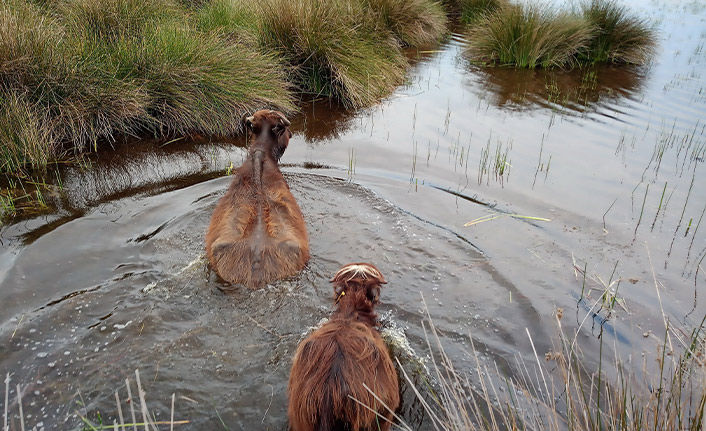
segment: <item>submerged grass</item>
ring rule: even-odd
[[[487,431],[518,430],[557,431],[567,429],[578,431],[618,430],[625,431],[652,430],[656,431],[699,430],[703,428],[706,403],[706,378],[704,356],[706,349],[705,317],[692,331],[672,326],[666,320],[665,337],[660,344],[656,358],[658,369],[656,375],[635,376],[618,356],[613,359],[614,377],[608,379],[604,370],[603,346],[605,334],[601,337],[597,370],[591,370],[585,365],[586,355],[581,351],[578,330],[572,334],[562,326],[563,311],[558,308],[555,314],[558,337],[553,351],[537,353],[531,335],[527,332],[532,348],[533,362],[516,356],[517,377],[503,378],[497,366],[482,363],[471,338],[472,351],[468,352],[469,371],[461,371],[445,352],[441,340],[441,336],[428,315],[424,324],[427,344],[431,354],[430,374],[432,394],[426,396],[427,388],[416,388],[413,380],[403,372],[405,378],[420,401],[433,428],[440,431],[483,430]],[[680,353],[670,347],[672,337],[681,341]],[[399,429],[410,431],[411,427],[403,422],[398,425]]]
[[[476,0],[468,2],[474,6],[468,8],[470,16],[466,21],[473,24],[469,31],[469,42],[468,53],[474,61],[503,66],[512,66],[524,68],[549,67],[568,68],[585,63],[645,64],[653,54],[656,41],[655,34],[646,21],[632,16],[625,7],[617,5],[614,0],[587,0],[579,6],[580,11],[559,12],[550,6],[533,3],[515,4]]]
[[[407,63],[400,48],[438,40],[445,31],[445,18],[439,5],[431,0],[314,0],[267,0],[263,2],[227,0],[197,1],[157,0],[150,2],[134,0],[85,0],[46,2],[7,0],[0,5],[0,135],[3,143],[0,164],[0,172],[17,172],[23,168],[37,169],[68,152],[78,153],[97,149],[100,143],[147,132],[159,136],[178,134],[232,135],[241,132],[240,120],[244,114],[265,107],[294,111],[294,90],[335,98],[352,107],[369,106],[387,95],[402,81]]]

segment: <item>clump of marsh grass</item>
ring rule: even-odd
[[[200,30],[209,32],[214,31],[219,31],[231,36],[236,36],[240,38],[249,38],[251,33],[256,33],[259,23],[259,18],[257,12],[256,5],[251,0],[212,0],[199,9],[197,13],[197,23]]]
[[[469,32],[469,50],[474,60],[494,64],[527,68],[545,67],[569,67],[576,63],[576,53],[588,46],[591,36],[591,26],[581,18],[571,14],[554,12],[546,6],[531,4],[523,5],[508,5],[488,14],[483,15]]]
[[[0,3],[0,85],[9,88],[14,88],[31,83],[32,79],[44,69],[49,73],[55,68],[61,57],[61,52],[56,49],[64,35],[56,20],[48,16],[43,15],[39,8],[22,0],[8,0]]]
[[[434,1],[426,0],[362,0],[363,3],[380,23],[383,29],[392,32],[402,46],[417,46],[438,41],[446,31],[446,13],[440,4]]]
[[[618,5],[615,0],[588,0],[581,4],[581,10],[583,18],[592,25],[594,29],[590,44],[585,52],[581,54],[587,62],[595,63],[602,62],[624,64],[642,64],[648,61],[654,52],[656,41],[654,32],[645,20],[631,15],[625,6]]]
[[[553,11],[552,6],[529,3],[513,4],[495,0],[467,0],[465,22],[471,22],[468,53],[472,59],[478,62],[504,66],[512,66],[525,68],[554,67],[566,68],[585,63],[645,64],[653,54],[656,43],[654,32],[644,20],[631,16],[625,7],[619,5],[613,0],[585,0],[576,12]]]
[[[343,0],[264,0],[260,6],[261,27],[260,40],[263,45],[278,51],[293,68],[292,80],[302,92],[336,98],[348,106],[356,108],[371,105],[391,92],[403,79],[406,62],[393,39],[387,34],[381,34],[371,31],[372,26],[368,13],[360,2]]]
[[[225,43],[217,34],[204,34],[178,22],[167,22],[155,27],[149,34],[135,57],[121,58],[122,66],[127,66],[127,77],[134,76],[142,78],[150,100],[147,110],[155,120],[160,133],[184,134],[196,131],[209,135],[232,135],[241,131],[241,116],[257,107],[268,106],[290,111],[294,109],[287,87],[286,79],[276,60],[270,55],[258,52],[244,44]]]
[[[240,117],[256,107],[271,106],[286,110],[293,110],[284,75],[272,57],[236,41],[224,42],[219,32],[199,32],[186,17],[175,14],[177,6],[167,0],[161,0],[146,6],[134,0],[80,0],[88,5],[78,7],[84,14],[96,15],[95,19],[74,19],[70,25],[79,33],[95,34],[97,42],[87,50],[105,61],[106,69],[113,72],[121,83],[138,83],[138,90],[145,92],[146,100],[139,104],[146,111],[133,116],[136,126],[157,132],[161,135],[170,133],[183,134],[196,132],[213,135],[231,135],[240,131]],[[102,3],[110,3],[101,13]],[[127,125],[122,125],[123,130],[132,131]],[[121,23],[131,26],[126,30]]]
[[[37,169],[46,165],[51,154],[57,151],[51,147],[53,141],[46,126],[46,119],[41,111],[28,103],[27,98],[14,92],[0,88],[0,144],[0,171],[5,172],[17,171],[27,165]]]
[[[507,4],[506,0],[459,0],[460,16],[461,21],[466,24],[473,23],[481,17],[486,14],[494,12]]]
[[[0,4],[0,92],[13,101],[3,108],[0,126],[13,144],[4,149],[2,172],[12,172],[25,167],[38,168],[62,154],[97,150],[100,142],[112,142],[118,137],[151,133],[156,136],[196,133],[221,136],[239,133],[242,114],[266,107],[294,111],[292,90],[335,98],[352,107],[369,106],[392,92],[402,82],[407,64],[400,48],[437,40],[444,31],[444,16],[439,5],[431,0],[265,0],[261,2],[253,0],[157,0],[149,2],[134,0],[60,0],[55,2],[19,0],[7,0]],[[40,142],[29,145],[31,135],[43,135]],[[10,128],[23,117],[24,129]],[[47,155],[32,154],[28,151],[49,151]]]
[[[57,14],[63,22],[67,23],[72,33],[77,32],[82,37],[90,37],[106,41],[115,41],[121,38],[129,37],[134,38],[142,36],[147,24],[172,16],[178,16],[178,6],[170,0],[155,0],[146,2],[138,0],[117,0],[113,1],[99,0],[65,0],[57,4]]]
[[[11,0],[3,4],[0,10],[0,85],[9,93],[22,94],[26,104],[42,112],[41,125],[43,132],[52,142],[37,144],[48,150],[61,151],[63,142],[71,142],[73,147],[80,151],[100,138],[118,132],[131,133],[133,118],[144,114],[142,107],[146,101],[144,95],[135,83],[122,81],[105,64],[105,55],[95,49],[95,40],[76,36],[63,25],[60,19],[47,15],[40,9],[22,0]],[[32,160],[42,159],[48,160],[58,156],[56,152],[43,155],[26,153],[26,164],[37,167]],[[26,126],[41,124],[33,120]]]
[[[24,106],[32,108],[18,110],[19,101],[3,109],[2,133],[16,135],[9,150],[16,156],[2,166],[3,171],[12,173],[23,166],[40,167],[60,155],[67,146],[75,152],[97,149],[98,141],[113,141],[115,137],[150,132],[156,135],[198,133],[214,135],[231,135],[239,132],[242,114],[267,105],[287,111],[294,109],[285,74],[274,57],[238,41],[225,41],[219,31],[206,32],[196,29],[189,16],[168,0],[144,3],[133,0],[81,0],[50,5],[50,13],[21,0],[9,0],[0,7],[0,87],[5,88],[4,97],[21,94]],[[43,133],[45,139],[31,147],[20,147],[21,134]],[[35,116],[25,122],[24,129],[9,128],[12,118]],[[37,153],[15,151],[11,148],[26,148]],[[35,126],[38,132],[26,131]]]

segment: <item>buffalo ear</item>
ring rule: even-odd
[[[368,298],[373,304],[377,304],[379,302],[380,292],[380,287],[376,286],[371,288],[366,292],[367,299]]]
[[[291,124],[289,120],[281,113],[276,111],[275,113],[276,113],[279,118],[279,125],[283,126],[284,127],[289,127]]]
[[[248,130],[252,132],[254,131],[253,126],[254,116],[246,116],[248,117],[243,117],[243,124],[246,130]]]
[[[273,130],[277,137],[277,142],[272,148],[273,156],[278,162],[284,153],[288,146],[289,140],[292,136],[292,132],[286,127],[282,126],[274,126]]]

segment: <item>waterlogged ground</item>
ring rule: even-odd
[[[461,369],[471,369],[469,335],[473,338],[482,363],[509,377],[518,376],[517,356],[532,366],[534,355],[528,332],[539,356],[552,349],[555,309],[563,308],[565,330],[579,329],[587,366],[598,363],[598,336],[603,328],[604,355],[612,362],[617,354],[634,372],[654,368],[659,345],[664,341],[665,323],[690,329],[705,316],[706,180],[706,6],[701,2],[634,2],[626,4],[656,23],[661,42],[654,63],[644,68],[601,68],[555,73],[477,68],[462,57],[464,34],[456,34],[444,45],[416,54],[408,84],[375,108],[353,113],[325,103],[305,104],[301,115],[293,119],[294,137],[282,161],[288,182],[305,215],[311,239],[312,261],[299,276],[254,292],[238,289],[228,293],[203,261],[203,237],[212,210],[229,183],[225,168],[242,163],[244,142],[174,141],[121,145],[82,166],[63,167],[43,195],[51,209],[4,224],[0,233],[0,373],[10,373],[11,429],[20,429],[15,385],[20,384],[27,428],[79,429],[81,415],[111,424],[117,413],[114,392],[119,391],[125,416],[130,416],[124,380],[130,377],[135,395],[134,370],[138,367],[148,406],[159,420],[168,420],[172,393],[176,394],[175,419],[190,421],[178,429],[286,430],[286,382],[296,344],[333,309],[329,277],[344,263],[367,260],[378,265],[390,283],[382,292],[384,326],[414,351],[395,350],[408,372],[428,356],[423,325],[424,298],[447,351]],[[403,418],[424,430],[410,386],[404,385]],[[502,216],[466,227],[464,223],[486,216]],[[509,215],[540,217],[551,221],[516,218]],[[667,340],[678,350],[679,338]]]

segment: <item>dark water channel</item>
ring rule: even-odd
[[[174,141],[118,145],[115,152],[103,151],[90,167],[68,166],[61,171],[61,187],[47,197],[53,210],[3,225],[0,231],[0,373],[11,372],[10,399],[16,399],[14,385],[21,384],[27,428],[80,429],[77,412],[95,420],[98,409],[110,424],[116,414],[114,390],[127,397],[123,382],[139,367],[149,406],[159,420],[168,419],[172,393],[176,393],[176,419],[191,421],[177,429],[286,430],[286,383],[294,349],[303,336],[333,309],[329,278],[341,265],[357,260],[376,263],[388,280],[379,310],[386,324],[411,343],[405,361],[427,358],[422,294],[448,353],[462,369],[473,367],[467,356],[471,334],[483,362],[507,376],[515,376],[515,356],[534,362],[529,333],[540,356],[552,348],[555,308],[564,308],[564,329],[577,330],[589,367],[597,361],[598,333],[603,322],[605,355],[622,357],[634,372],[653,367],[666,320],[690,329],[705,317],[706,185],[706,5],[702,2],[631,2],[629,7],[656,23],[661,42],[654,63],[644,68],[605,68],[552,72],[478,69],[462,58],[463,34],[457,34],[437,49],[418,53],[405,86],[375,108],[353,112],[321,102],[305,104],[293,123],[294,137],[282,160],[288,182],[303,211],[310,234],[312,259],[300,275],[258,291],[237,290],[225,295],[203,260],[203,238],[212,210],[229,183],[225,169],[244,160],[244,142]],[[418,407],[406,386],[403,416],[419,428]],[[464,228],[465,223],[488,214],[502,217]],[[611,295],[618,295],[612,311],[601,305]],[[552,219],[548,222],[513,217],[509,214]],[[10,429],[20,429],[16,413]]]

